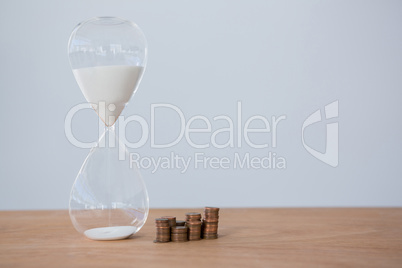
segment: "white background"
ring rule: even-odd
[[[182,175],[179,170],[141,170],[149,191],[151,207],[198,207],[209,205],[224,207],[339,206],[402,206],[402,174],[401,169],[402,149],[401,104],[402,74],[402,1],[82,1],[0,1],[0,123],[0,209],[59,209],[68,207],[69,193],[75,178],[89,150],[77,148],[70,144],[64,135],[64,121],[69,109],[85,100],[71,72],[67,55],[67,41],[72,30],[79,22],[95,16],[117,16],[135,21],[143,30],[148,40],[149,50],[148,66],[138,91],[123,113],[127,116],[137,114],[149,120],[151,103],[170,103],[180,107],[187,119],[195,115],[203,115],[211,119],[218,115],[227,115],[236,120],[237,101],[242,101],[243,122],[252,115],[275,116],[286,115],[287,119],[279,124],[277,148],[255,149],[246,146],[222,149],[210,148],[202,150],[194,149],[183,139],[176,147],[165,149],[152,149],[149,143],[133,151],[146,156],[164,156],[172,152],[187,157],[199,151],[210,156],[233,157],[234,153],[262,156],[271,151],[287,158],[286,170],[252,169],[191,169]],[[339,166],[334,168],[314,158],[303,147],[301,140],[301,127],[304,120],[315,111],[337,99],[339,103],[339,153]],[[94,111],[86,110],[76,114],[73,121],[73,133],[82,141],[95,141],[98,135],[98,120]],[[159,142],[173,140],[180,127],[173,111],[156,115],[156,135]],[[306,143],[318,150],[325,150],[326,125],[322,122],[311,126],[306,132]],[[127,137],[133,141],[140,137],[139,126],[133,123],[127,129]],[[270,142],[270,134],[255,134],[252,140],[256,143]],[[194,141],[203,142],[208,141],[208,134],[194,135]],[[215,123],[214,130],[224,126]]]

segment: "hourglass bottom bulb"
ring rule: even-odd
[[[73,224],[77,230],[88,238],[94,240],[118,240],[127,238],[139,231],[145,222],[147,217],[148,212],[141,211],[134,209],[127,208],[125,209],[105,209],[71,210],[70,214]]]
[[[127,238],[136,232],[136,227],[130,226],[112,226],[114,227],[110,227],[96,228],[90,229],[84,232],[85,236],[90,239],[95,240],[118,240]]]
[[[73,224],[76,230],[92,240],[115,240],[127,238],[140,230],[145,223],[147,219],[149,208],[149,201],[146,187],[139,172],[137,166],[130,166],[130,159],[128,151],[124,144],[120,142],[114,132],[114,128],[108,128],[104,134],[96,147],[92,148],[77,176],[70,194],[69,213]],[[115,146],[101,146],[101,144],[110,144],[105,141],[114,141]],[[120,158],[122,153],[124,157]]]

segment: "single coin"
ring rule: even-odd
[[[203,239],[208,239],[206,240],[211,239],[216,239],[219,237],[216,235],[209,235],[205,236],[204,234]]]
[[[219,215],[214,215],[204,214],[204,219],[219,219]]]
[[[177,227],[172,227],[171,232],[172,234],[179,233],[187,233],[188,229],[186,226],[175,226]]]
[[[187,224],[190,229],[191,227],[200,225],[203,223],[200,221],[188,221]]]
[[[190,213],[186,213],[186,219],[187,221],[192,220],[197,220],[201,219],[201,215],[202,217],[201,213],[195,212],[188,212]]]
[[[168,219],[164,218],[157,218],[156,217],[155,222],[168,222]]]
[[[189,212],[184,215],[191,217],[201,216],[201,213],[197,212]]]
[[[186,226],[174,226],[176,227],[172,227],[171,230],[176,231],[187,231],[188,227]]]
[[[216,207],[206,207],[205,206],[204,211],[212,211],[216,212],[220,210],[220,208]]]
[[[170,227],[169,222],[163,222],[159,223],[155,223],[155,226],[158,227]]]
[[[204,218],[203,222],[206,223],[217,223],[220,221],[216,218]]]

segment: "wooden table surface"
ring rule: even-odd
[[[202,212],[202,209],[153,209],[143,229],[129,239],[117,241],[90,241],[74,230],[67,211],[0,211],[0,267],[163,267],[228,267],[402,267],[402,208],[288,208],[270,209],[220,209],[219,239],[186,242],[157,244],[153,242],[155,236],[154,219],[160,216],[171,215],[183,220],[185,212],[194,211]]]

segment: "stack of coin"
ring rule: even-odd
[[[219,208],[211,207],[205,207],[204,212],[204,216],[202,228],[203,234],[203,238],[206,239],[215,239],[219,236],[217,235],[219,216]]]
[[[184,242],[188,241],[187,236],[188,230],[187,226],[176,226],[171,228],[171,241],[174,242]]]
[[[189,212],[191,213],[186,213],[186,223],[188,227],[188,238],[190,241],[199,240],[201,239],[201,223],[202,225],[201,218],[201,213],[193,212]]]
[[[179,221],[176,221],[176,226],[185,226],[186,222],[181,220],[177,220]]]
[[[169,242],[170,241],[171,233],[171,229],[169,225],[169,221],[168,219],[158,218],[155,220],[156,228],[156,238],[154,241],[154,242],[159,243]]]

